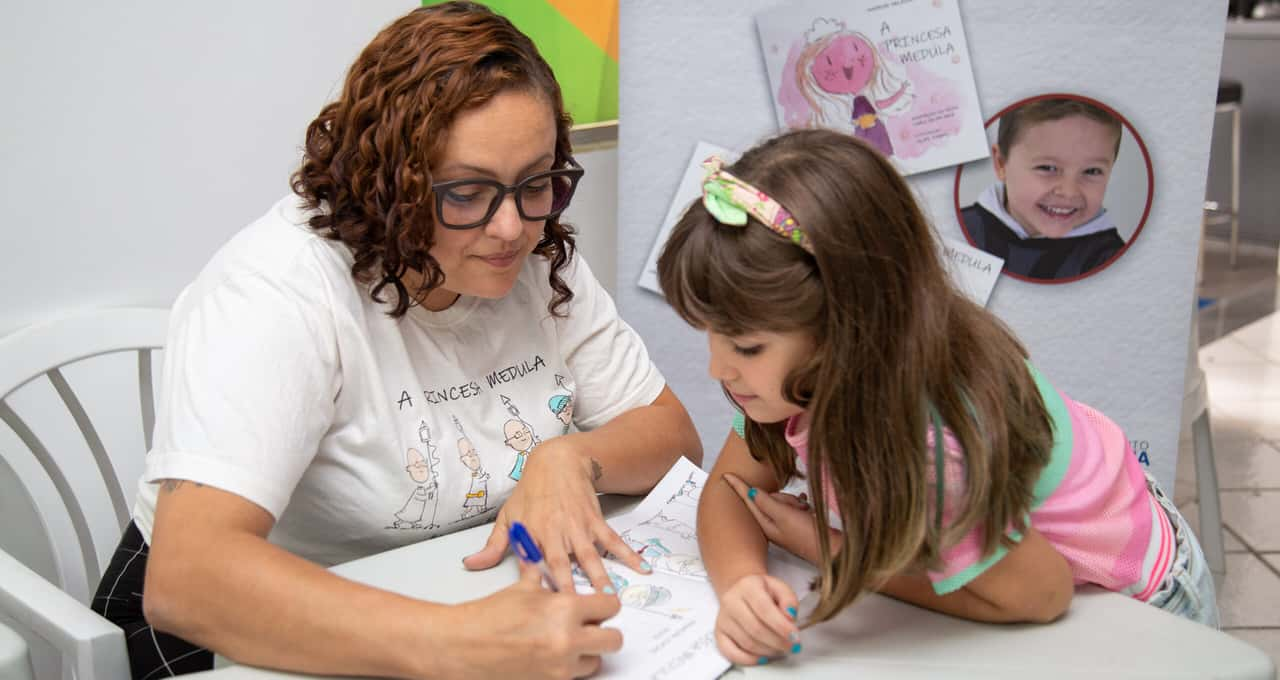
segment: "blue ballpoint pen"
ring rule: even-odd
[[[538,568],[542,573],[545,584],[553,591],[558,592],[553,578],[536,544],[524,526],[519,522],[513,522],[509,529],[509,542],[513,549],[521,560]]]

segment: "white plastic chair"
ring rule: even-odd
[[[162,347],[167,330],[168,310],[144,308],[118,308],[91,312],[28,327],[0,339],[0,418],[26,448],[0,450],[0,467],[18,482],[19,492],[35,511],[38,528],[48,540],[55,567],[48,580],[12,555],[0,549],[0,614],[52,646],[79,680],[128,678],[129,668],[122,630],[92,611],[88,605],[105,565],[100,562],[111,553],[129,519],[134,479],[122,485],[99,434],[62,369],[94,357],[121,352],[136,353],[137,387],[145,447],[149,450],[154,418],[152,351]],[[50,384],[83,438],[84,446],[74,452],[52,451],[14,407],[15,392],[42,379]],[[83,478],[96,469],[106,493],[78,495],[71,480]],[[104,517],[115,524],[114,535],[95,542],[88,517],[100,526]],[[69,523],[75,540],[58,540],[58,531]],[[124,453],[140,461],[146,450]],[[91,453],[92,464],[82,459],[84,447]],[[56,498],[49,498],[49,484],[56,490]],[[46,420],[43,410],[31,419]]]
[[[6,626],[0,624],[0,678],[7,680],[33,680],[34,673],[27,645],[23,638]]]

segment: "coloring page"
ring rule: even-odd
[[[625,642],[620,652],[605,657],[599,678],[678,678],[682,680],[717,677],[732,665],[719,653],[714,640],[714,629],[719,603],[702,565],[695,532],[697,503],[708,474],[682,457],[642,502],[628,514],[610,519],[608,523],[654,567],[651,574],[640,574],[608,556],[603,562],[622,605],[620,613],[604,625],[622,630]],[[798,558],[771,546],[769,556],[769,572],[791,585],[798,597],[805,598],[816,570]],[[579,592],[594,592],[586,576],[575,566],[574,579]]]

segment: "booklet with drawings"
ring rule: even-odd
[[[654,568],[652,574],[640,574],[609,558],[603,561],[623,606],[618,614],[603,625],[621,630],[624,644],[620,652],[605,656],[598,678],[715,679],[732,665],[718,651],[714,638],[714,626],[719,604],[701,561],[696,534],[696,506],[708,473],[682,457],[637,507],[629,513],[608,520],[616,532]],[[816,571],[811,565],[771,545],[768,570],[804,596]],[[585,576],[575,568],[574,579],[580,592],[594,592]]]
[[[827,127],[848,132],[878,147],[905,176],[987,157],[989,152],[969,54],[957,0],[797,0],[756,15],[756,23],[779,128]]]

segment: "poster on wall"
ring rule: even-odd
[[[616,0],[485,0],[484,4],[505,17],[533,40],[541,54],[551,67],[561,88],[566,107],[576,126],[617,120],[619,64],[618,37],[618,5]],[[437,4],[446,0],[424,0],[423,5]]]
[[[904,176],[987,157],[988,148],[970,59],[957,0],[809,0],[789,3],[755,15],[777,121],[781,129],[825,127],[848,132],[872,144],[893,161]]]
[[[703,179],[705,171],[700,164],[711,155],[718,155],[729,165],[740,155],[722,146],[703,141],[698,141],[685,166],[674,196],[668,208],[655,241],[652,246],[638,282],[638,286],[659,295],[662,294],[657,275],[657,262],[664,246],[675,224],[694,201],[701,197]]]
[[[992,148],[992,158],[957,167],[954,200],[957,220],[969,244],[1004,259],[1004,275],[1030,283],[1058,284],[1076,281],[1099,273],[1120,258],[1137,239],[1150,212],[1154,186],[1153,166],[1141,136],[1119,112],[1101,101],[1072,93],[1047,93],[1015,101],[993,116],[987,126]]]

